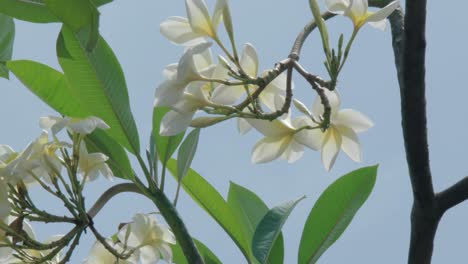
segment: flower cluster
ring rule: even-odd
[[[172,263],[172,251],[170,246],[176,243],[174,235],[167,227],[159,223],[155,218],[145,214],[136,214],[133,218],[132,222],[124,225],[117,234],[117,241],[115,242],[110,239],[106,239],[106,244],[111,245],[115,251],[124,255],[129,253],[128,259],[120,259],[113,254],[98,241],[93,246],[88,257],[84,263],[89,264],[114,263],[137,264],[135,263],[150,264],[156,263],[162,259],[168,263]]]
[[[21,152],[16,152],[8,145],[0,145],[0,228],[1,232],[0,241],[8,245],[15,241],[24,241],[27,245],[20,248],[13,246],[4,248],[0,256],[2,263],[16,263],[20,260],[33,262],[42,258],[50,259],[49,263],[59,263],[58,255],[54,258],[47,256],[54,252],[51,247],[46,250],[39,250],[40,247],[29,247],[25,240],[35,241],[35,236],[26,219],[47,222],[52,218],[57,219],[59,218],[36,208],[28,193],[28,189],[34,185],[40,185],[43,189],[64,201],[71,211],[79,207],[71,203],[78,201],[81,194],[77,194],[86,182],[94,180],[100,173],[109,179],[113,179],[113,173],[107,163],[108,157],[101,153],[89,153],[83,139],[97,128],[106,129],[110,127],[103,121],[96,117],[80,118],[42,117],[39,122],[42,129],[40,136],[34,140]],[[59,140],[58,133],[65,128],[72,139],[71,143]],[[49,243],[62,238],[55,237]],[[71,189],[75,191],[75,196],[71,194]],[[67,198],[63,190],[72,198]],[[27,234],[27,238],[21,235]],[[11,255],[14,249],[15,254]],[[12,230],[17,234],[12,234]]]
[[[187,17],[172,17],[161,23],[161,33],[173,43],[185,45],[185,51],[178,63],[168,65],[163,72],[165,79],[156,89],[154,107],[169,107],[170,111],[163,118],[160,128],[160,135],[171,136],[184,131],[188,126],[205,127],[232,118],[237,118],[239,132],[245,135],[252,127],[265,136],[252,149],[252,162],[259,163],[268,162],[278,158],[293,162],[301,157],[305,147],[320,151],[323,165],[327,171],[331,169],[340,150],[347,154],[353,161],[361,162],[361,149],[357,134],[372,127],[372,122],[364,115],[352,109],[340,109],[340,99],[338,93],[334,88],[323,85],[313,88],[323,95],[317,97],[310,110],[298,100],[291,98],[292,81],[287,79],[283,71],[277,68],[259,74],[258,68],[259,62],[255,48],[249,43],[245,44],[239,57],[233,37],[231,14],[226,0],[217,0],[212,16],[203,0],[185,0]],[[382,29],[386,18],[399,5],[397,1],[374,13],[368,11],[367,1],[325,0],[326,5],[331,12],[342,14],[350,17],[357,29],[367,22]],[[218,27],[223,22],[232,46],[232,52],[228,51],[219,38]],[[289,109],[283,110],[288,101],[292,102],[303,116],[292,119]],[[225,55],[218,55],[218,62],[213,61],[211,49],[212,42],[216,43]],[[197,112],[204,112],[212,116],[197,116]],[[342,65],[333,71],[338,75]],[[340,59],[341,64],[346,60]]]

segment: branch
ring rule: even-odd
[[[125,192],[128,192],[141,193],[140,189],[134,184],[132,183],[121,183],[123,184],[118,184],[114,186],[113,186],[104,192],[98,199],[92,207],[87,213],[89,217],[94,218],[98,213],[104,206],[108,201],[118,194]]]
[[[455,206],[468,199],[468,177],[464,178],[449,188],[437,194],[436,197],[441,214],[442,214],[449,209]]]
[[[415,201],[422,206],[432,204],[434,200],[434,193],[430,170],[426,123],[425,74],[425,56],[426,44],[425,35],[426,13],[426,0],[415,0],[411,1],[406,1],[406,8],[402,65],[403,71],[403,82],[401,87],[402,120],[403,132],[410,177],[412,184]]]

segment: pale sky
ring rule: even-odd
[[[230,180],[257,193],[270,207],[303,195],[308,196],[295,209],[283,229],[285,241],[285,263],[295,263],[302,229],[307,216],[315,201],[323,190],[341,175],[363,166],[380,164],[375,189],[341,238],[322,257],[319,263],[373,263],[390,264],[406,262],[409,240],[409,216],[412,200],[400,124],[399,90],[393,60],[390,30],[383,32],[366,25],[358,35],[339,82],[343,107],[359,110],[373,120],[375,127],[360,135],[364,161],[359,164],[352,162],[341,152],[333,169],[328,173],[322,168],[319,152],[307,151],[302,159],[291,165],[282,160],[255,166],[250,161],[250,151],[261,135],[253,131],[243,137],[238,134],[233,121],[203,130],[197,154],[192,166],[226,197]],[[466,13],[468,2],[460,0],[447,1],[429,1],[428,9],[427,90],[430,156],[436,191],[445,188],[468,174],[466,149],[468,142],[467,106],[468,90],[463,78],[468,75],[466,47],[468,43]],[[119,60],[125,73],[132,108],[140,134],[142,149],[146,148],[151,127],[152,102],[155,88],[163,79],[161,72],[165,65],[176,62],[184,49],[170,43],[159,34],[159,22],[172,15],[186,16],[183,1],[117,0],[101,8],[101,33],[113,49]],[[311,18],[307,1],[230,1],[238,48],[248,41],[255,46],[259,55],[261,71],[270,67],[281,59],[286,58],[296,35]],[[4,120],[0,134],[0,143],[10,145],[18,151],[39,134],[38,117],[55,113],[12,77],[10,81],[0,79],[0,110]],[[218,225],[184,193],[178,205],[179,210],[193,236],[205,243],[224,263],[245,263],[241,253]],[[441,221],[435,242],[433,263],[460,263],[468,258],[466,247],[468,211],[468,202],[449,211]],[[32,59],[59,69],[55,53],[55,42],[60,26],[56,24],[39,25],[17,21],[17,36],[15,42],[14,59]],[[112,235],[119,223],[129,221],[135,212],[152,212],[156,210],[153,204],[133,194],[123,194],[110,202],[95,220],[97,228],[107,235]],[[311,71],[325,76],[319,38],[315,32],[305,44],[301,63]],[[350,34],[351,24],[348,19],[339,17],[329,22],[329,31],[334,42],[340,33]],[[95,239],[89,233],[82,240],[70,263],[81,263]],[[295,94],[309,106],[314,95],[306,84],[295,75]],[[102,180],[88,185],[87,202],[91,205],[99,194],[113,183]],[[67,227],[47,225],[35,228],[39,236],[44,239],[59,232],[66,233]],[[59,211],[58,205],[50,204],[50,196],[37,194],[38,204]],[[208,0],[208,5],[213,6],[214,1]]]

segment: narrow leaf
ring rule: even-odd
[[[45,23],[58,22],[59,20],[47,7],[44,1],[35,1],[13,0],[0,0],[0,13],[2,13],[20,20],[37,23]],[[92,3],[98,7],[113,1],[114,0],[93,0]],[[67,0],[62,2],[68,2]]]
[[[376,165],[371,167],[366,167],[356,170],[345,175],[338,179],[325,190],[316,202],[307,219],[304,227],[300,243],[298,261],[299,264],[307,264],[316,263],[320,257],[341,235],[347,227],[359,209],[368,198],[375,184],[377,169]]]
[[[244,237],[238,222],[224,199],[216,190],[213,186],[212,186],[196,172],[189,168],[186,175],[181,182],[183,188],[190,197],[203,209],[222,227],[235,243],[241,251],[247,260],[252,260],[249,256],[249,243]],[[177,161],[172,159],[167,162],[167,167],[173,177],[177,179]]]
[[[17,61],[9,61],[5,64],[9,70],[32,92],[52,108],[63,115],[74,117],[85,117],[91,114],[85,111],[80,104],[75,98],[62,73],[46,65],[37,62],[25,60],[19,60]]]
[[[123,72],[117,59],[111,49],[107,44],[104,39],[99,38],[95,49],[91,52],[87,52],[84,46],[83,37],[78,34],[74,34],[71,30],[63,26],[57,42],[57,53],[60,64],[74,96],[87,111],[96,116],[104,120],[111,128],[107,131],[111,137],[134,154],[139,153],[140,148],[138,134],[135,122],[131,113],[127,89]]]
[[[74,32],[77,33],[80,31],[86,31],[87,36],[86,45],[88,51],[94,49],[99,36],[98,30],[99,24],[99,12],[94,4],[89,0],[70,0],[66,1],[60,0],[44,0],[47,7],[56,17]]]
[[[252,251],[254,255],[260,263],[267,263],[271,250],[272,252],[273,245],[280,233],[283,225],[298,202],[305,198],[304,196],[294,200],[284,203],[269,210],[259,223],[254,233],[252,241]]]
[[[185,131],[173,136],[162,136],[159,134],[160,128],[160,124],[164,115],[170,110],[166,107],[156,107],[153,111],[153,129],[152,131],[156,146],[157,155],[162,163],[165,164],[172,156],[181,142],[185,134]]]
[[[0,77],[8,79],[9,77],[8,71],[6,65],[5,67],[5,62],[11,60],[12,56],[14,39],[15,35],[15,26],[14,22],[12,18],[3,14],[0,14]]]
[[[177,176],[179,182],[186,174],[191,165],[193,159],[195,155],[199,139],[200,129],[193,129],[188,135],[182,143],[179,149],[177,157],[177,169],[178,174]]]
[[[266,204],[253,192],[232,182],[230,184],[227,202],[229,206],[239,223],[239,225],[243,231],[247,241],[252,241],[255,229],[261,220],[269,210]],[[278,238],[275,242],[267,263],[272,264],[282,264],[284,259],[284,243],[282,234],[280,233]]]

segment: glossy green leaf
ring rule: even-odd
[[[185,134],[185,131],[173,136],[161,136],[159,132],[160,130],[160,124],[164,116],[169,110],[167,107],[156,107],[153,111],[153,129],[152,131],[156,146],[157,155],[162,163],[165,164],[172,156],[181,142]]]
[[[256,228],[261,219],[265,216],[269,209],[265,203],[253,192],[241,186],[231,182],[230,184],[227,202],[233,213],[239,221],[239,225],[243,230],[247,241],[252,241],[253,235]],[[274,244],[274,245],[267,263],[272,264],[282,264],[284,259],[284,243],[282,234],[280,233]]]
[[[5,64],[9,70],[32,92],[52,108],[63,115],[74,117],[85,117],[89,115],[81,106],[79,102],[75,99],[74,95],[69,87],[63,74],[60,72],[46,65],[37,62],[26,60],[20,60],[16,61],[9,61]]]
[[[199,241],[195,239],[194,240],[195,246],[196,246],[200,254],[203,259],[205,264],[222,264],[222,263],[218,258],[209,248]],[[173,263],[182,264],[189,264],[185,258],[182,250],[178,243],[175,245],[171,245],[173,256]]]
[[[60,20],[46,7],[45,1],[37,0],[33,1],[15,0],[0,0],[0,12],[14,18],[26,21],[37,23],[46,23],[57,22]],[[101,6],[108,3],[114,0],[93,0],[94,5]]]
[[[110,158],[107,163],[111,169],[115,177],[127,179],[131,179],[134,177],[132,168],[129,160],[127,154],[121,145],[119,144],[104,132],[103,130],[97,129],[91,134],[85,137],[86,146],[90,152],[100,152],[104,154]]]
[[[179,149],[177,157],[177,168],[178,176],[177,174],[178,181],[182,180],[185,175],[190,167],[196,152],[200,133],[200,129],[195,129],[190,132],[182,143]]]
[[[370,167],[366,167],[356,170],[345,175],[338,179],[325,190],[316,202],[307,219],[304,227],[299,248],[298,263],[303,264],[315,263],[320,257],[341,235],[347,227],[359,209],[368,198],[374,186],[377,172],[377,165]]]
[[[197,173],[190,168],[181,183],[183,188],[190,197],[216,221],[226,232],[232,239],[241,251],[248,261],[253,259],[249,254],[250,250],[249,249],[250,245],[244,236],[241,228],[235,216],[222,196],[204,179]],[[167,167],[173,177],[177,179],[177,161],[172,159],[167,162]]]
[[[74,32],[85,31],[87,36],[86,45],[88,51],[91,51],[95,46],[99,36],[98,28],[99,26],[99,12],[94,4],[89,0],[69,0],[65,1],[61,0],[44,0],[47,7],[58,19]]]
[[[15,25],[13,20],[11,17],[1,14],[0,15],[0,77],[8,79],[9,75],[6,65],[5,67],[5,62],[11,60],[12,56],[14,39],[15,35]]]
[[[294,200],[284,203],[269,210],[261,220],[257,226],[254,233],[252,240],[252,251],[254,255],[260,263],[267,263],[275,241],[279,235],[284,224],[292,211],[299,201],[305,198],[304,196]]]
[[[57,41],[57,53],[60,64],[65,74],[65,76],[75,98],[80,102],[83,107],[93,115],[102,119],[111,127],[107,132],[112,138],[125,147],[134,154],[139,153],[139,141],[137,129],[130,108],[128,93],[123,72],[117,59],[111,49],[104,40],[100,37],[95,48],[92,52],[87,52],[83,44],[83,40],[79,35],[74,33],[66,27],[63,27]]]

